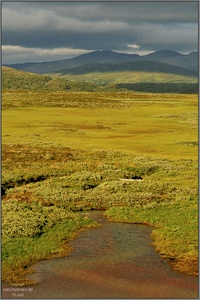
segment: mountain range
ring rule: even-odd
[[[95,51],[72,58],[50,62],[44,62],[38,63],[32,62],[4,65],[12,68],[38,74],[60,73],[60,75],[73,74],[84,74],[94,72],[106,72],[131,71],[143,71],[148,72],[148,70],[156,72],[172,73],[181,75],[194,76],[198,76],[198,52],[193,52],[189,54],[183,54],[169,50],[162,50],[151,53],[147,55],[140,56],[139,54],[133,54],[119,53],[107,50]]]
[[[124,71],[133,72],[165,73],[186,76],[197,76],[197,72],[184,68],[171,65],[164,63],[152,61],[138,61],[136,62],[127,62],[115,64],[102,63],[94,64],[87,64],[72,68],[73,69],[66,69],[59,71],[60,76],[61,75],[82,75],[90,73],[101,73],[122,72],[126,72]]]

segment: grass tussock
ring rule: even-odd
[[[20,197],[16,197],[15,199],[3,201],[2,208],[2,226],[3,230],[2,239],[2,279],[8,282],[18,284],[36,284],[23,277],[26,275],[30,274],[31,270],[28,267],[39,260],[56,257],[61,257],[68,254],[71,250],[67,243],[74,235],[78,231],[98,226],[98,224],[87,217],[76,215],[68,210],[53,206],[48,207],[41,204],[41,202],[31,201],[29,196],[28,201],[20,201]]]

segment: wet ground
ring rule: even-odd
[[[2,298],[13,299],[11,298],[36,299],[57,299],[62,298],[66,299],[79,298],[126,298],[139,299],[137,298],[152,299],[198,299],[198,278],[193,276],[188,276],[174,271],[154,250],[150,236],[152,228],[145,225],[138,225],[109,222],[102,216],[102,212],[91,212],[90,217],[101,223],[103,227],[88,230],[80,233],[78,237],[69,243],[73,249],[72,253],[67,257],[60,259],[45,260],[37,263],[34,267],[35,273],[30,277],[38,281],[37,286],[23,287],[13,287],[7,284],[3,284],[2,289]]]

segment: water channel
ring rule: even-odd
[[[35,273],[30,277],[39,281],[36,286],[21,288],[21,295],[17,298],[49,299],[98,298],[109,299],[123,298],[136,299],[140,298],[147,299],[198,299],[198,278],[193,276],[184,275],[174,271],[155,251],[150,236],[152,228],[148,226],[110,222],[105,219],[100,211],[95,211],[90,213],[90,217],[103,225],[99,228],[91,229],[80,233],[77,238],[70,242],[73,249],[70,255],[61,259],[57,259],[45,260],[37,263],[34,267]],[[2,298],[10,299],[15,298],[12,288],[8,291],[9,284],[3,284],[3,289]]]

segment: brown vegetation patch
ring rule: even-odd
[[[198,271],[198,266],[199,266],[198,262],[198,258],[196,257],[187,257],[189,258],[180,259],[178,258],[173,260],[169,260],[170,265],[172,265],[172,266],[175,270],[185,274],[190,275],[198,276],[199,272]]]

